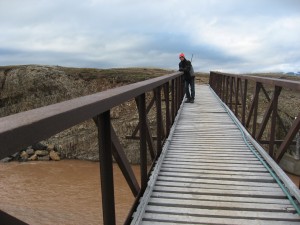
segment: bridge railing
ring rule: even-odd
[[[159,156],[161,152],[164,139],[168,134],[174,120],[183,98],[182,72],[176,72],[171,74],[136,83],[112,89],[102,92],[82,97],[32,110],[0,118],[0,141],[1,145],[0,154],[0,159],[13,154],[23,148],[45,139],[62,131],[89,119],[93,119],[97,126],[98,130],[99,154],[101,183],[103,219],[103,224],[107,225],[111,225],[115,224],[115,208],[114,193],[112,155],[120,168],[133,194],[136,198],[136,204],[146,188],[149,175],[148,170],[147,149],[149,150],[153,164]],[[136,101],[139,117],[139,123],[140,161],[141,185],[139,185],[123,149],[111,123],[110,110],[114,107],[133,99]],[[156,109],[156,152],[151,148],[147,148],[147,144],[154,142],[151,135],[147,116],[148,108],[146,105],[146,93],[153,93]],[[16,223],[16,218],[10,217],[7,218],[12,223]],[[163,111],[162,109],[162,102],[166,103]],[[130,215],[125,222],[130,223]],[[2,214],[8,216],[3,211]],[[20,220],[18,224],[23,224]],[[131,209],[134,210],[135,204]],[[164,95],[164,99],[160,98]],[[154,104],[152,100],[150,104]]]
[[[218,72],[211,72],[209,83],[211,87],[227,106],[234,112],[236,116],[256,141],[263,145],[273,159],[279,162],[290,146],[296,145],[295,136],[299,132],[300,124],[300,104],[299,99],[293,103],[293,110],[297,114],[293,117],[289,119],[289,123],[282,119],[288,99],[280,99],[280,95],[283,91],[287,94],[291,94],[292,98],[295,98],[294,94],[300,94],[300,82],[296,81],[266,77],[242,75],[237,75]],[[263,115],[262,117],[258,115]]]

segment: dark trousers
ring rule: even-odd
[[[195,97],[195,77],[193,77],[189,80],[185,80],[185,93],[187,98],[190,99],[194,99]]]

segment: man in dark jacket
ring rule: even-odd
[[[184,73],[185,87],[185,91],[187,100],[184,102],[189,103],[194,103],[195,93],[195,78],[193,68],[191,62],[188,60],[186,60],[185,56],[182,52],[179,56],[180,61],[179,66],[179,71],[185,72]]]

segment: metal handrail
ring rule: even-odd
[[[103,220],[104,225],[111,225],[115,224],[115,214],[112,160],[113,155],[130,187],[134,196],[138,197],[142,195],[146,187],[149,175],[147,171],[147,141],[149,129],[147,122],[146,101],[145,94],[150,91],[154,92],[156,104],[157,136],[157,154],[153,160],[156,160],[161,152],[163,138],[163,134],[167,135],[173,122],[182,101],[184,95],[183,91],[182,72],[176,72],[171,74],[135,83],[86,96],[31,110],[0,118],[0,141],[1,145],[0,154],[0,159],[13,154],[17,151],[32,144],[45,139],[62,131],[89,119],[93,119],[98,128],[99,153],[101,181]],[[140,188],[114,130],[111,124],[110,111],[112,108],[132,99],[136,99],[139,113],[140,134],[141,186]],[[161,103],[161,92],[162,88],[165,96],[165,117],[162,116]],[[163,118],[166,118],[165,125],[165,131],[162,131],[163,127]],[[130,212],[134,212],[135,204]],[[11,221],[15,221],[16,218],[11,217]],[[126,221],[130,221],[130,214]]]

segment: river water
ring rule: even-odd
[[[16,162],[6,163],[0,163],[0,209],[16,217],[29,224],[36,225],[95,225],[102,224],[102,215],[100,181],[99,163],[95,162],[74,160],[63,160],[56,162],[52,161],[46,162],[32,162],[20,163]],[[114,165],[115,198],[116,206],[117,224],[123,224],[133,202],[134,198],[122,174],[117,165]],[[139,166],[132,166],[132,167],[139,181]]]

